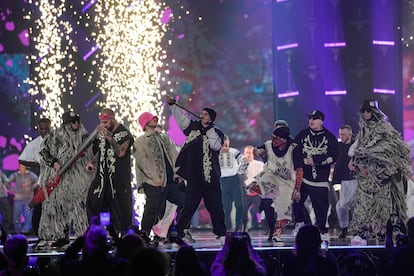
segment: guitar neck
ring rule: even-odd
[[[58,176],[62,176],[72,165],[80,156],[84,150],[88,147],[90,143],[94,140],[97,133],[97,129],[95,129],[89,136],[80,146],[74,156],[73,156],[64,163],[57,174]]]

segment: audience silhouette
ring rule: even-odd
[[[169,259],[167,254],[160,251],[156,248],[150,247],[146,247],[137,251],[131,258],[129,262],[129,269],[128,271],[130,276],[163,276],[168,275],[169,267]]]
[[[5,244],[4,248],[4,252],[7,259],[7,266],[4,270],[0,271],[0,276],[7,276],[28,275],[26,276],[33,275],[40,275],[40,273],[35,270],[31,270],[27,269],[27,262],[28,258],[27,255],[28,247],[28,243],[27,239],[24,235],[20,234],[16,234],[8,238]],[[4,259],[1,263],[3,264]]]
[[[389,275],[414,275],[414,268],[413,264],[414,256],[414,217],[411,217],[406,224],[408,243],[404,245],[399,246],[396,250],[391,262],[389,269]]]
[[[305,225],[300,228],[296,237],[296,250],[295,254],[287,259],[283,265],[282,270],[282,275],[288,276],[293,275],[316,275],[320,276],[325,275],[339,275],[339,271],[337,263],[334,257],[328,252],[323,252],[326,254],[322,254],[321,249],[321,242],[322,242],[320,233],[317,227],[310,224],[309,225]]]
[[[127,261],[120,258],[115,258],[111,256],[109,251],[110,247],[108,243],[108,238],[109,236],[107,231],[103,226],[92,224],[85,233],[85,235],[77,239],[69,246],[60,260],[60,273],[62,276],[67,275],[124,275],[126,271]],[[82,256],[78,255],[80,250],[82,250]]]
[[[200,262],[199,258],[193,247],[188,245],[183,245],[178,251],[175,258],[175,262],[174,275],[177,276],[188,276],[195,275],[206,276],[210,275],[209,270],[204,263]]]
[[[214,261],[210,269],[212,275],[244,275],[248,276],[257,275],[266,275],[266,270],[262,259],[253,248],[251,244],[251,240],[249,234],[246,232],[228,232],[225,239],[225,243],[221,251],[218,252]]]

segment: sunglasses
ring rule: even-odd
[[[371,113],[372,111],[373,110],[369,108],[365,108],[360,110],[362,114],[363,113],[366,112]]]
[[[308,115],[308,119],[313,119],[314,120],[321,119],[321,118],[317,116],[311,116],[313,115],[309,116]]]

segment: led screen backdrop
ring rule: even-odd
[[[218,111],[217,125],[231,138],[233,147],[241,149],[248,144],[258,145],[269,138],[274,120],[279,118],[288,120],[294,134],[307,123],[306,113],[317,107],[327,113],[327,126],[335,133],[342,123],[349,123],[357,130],[358,108],[361,100],[367,97],[378,99],[394,125],[402,131],[407,141],[414,138],[413,77],[413,52],[410,39],[413,28],[413,1],[306,1],[302,0],[272,1],[241,0],[237,1],[215,0],[209,1],[181,0],[156,2],[160,5],[153,7],[155,22],[162,34],[158,54],[162,63],[158,67],[155,101],[162,102],[161,93],[169,93],[176,97],[183,105],[197,113],[205,106],[213,107]],[[2,167],[8,173],[17,169],[17,156],[29,136],[35,136],[34,126],[43,112],[37,103],[42,97],[29,95],[26,79],[34,75],[34,64],[28,64],[27,56],[35,52],[33,42],[28,33],[39,13],[24,0],[0,1],[0,144]],[[73,92],[61,98],[65,108],[69,105],[80,113],[87,128],[91,131],[97,123],[96,114],[101,108],[98,104],[107,100],[96,84],[104,73],[96,63],[95,56],[108,54],[92,35],[101,23],[95,20],[99,15],[93,2],[66,0],[67,14],[63,17],[74,28],[69,37],[75,46],[70,50],[77,68],[70,71],[76,79],[70,88]],[[164,119],[164,126],[178,144],[182,144],[183,138],[165,105],[156,108]],[[136,4],[152,5],[153,1],[122,1],[128,10],[141,8]],[[139,97],[121,105],[139,104],[144,98]],[[144,44],[137,49],[137,53],[150,49]],[[22,19],[31,10],[32,20]],[[60,118],[52,118],[57,124]],[[42,58],[37,52],[35,58]],[[123,62],[118,67],[125,67]]]

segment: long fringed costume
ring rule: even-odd
[[[55,240],[67,238],[66,233],[71,228],[76,236],[80,236],[84,234],[88,226],[88,220],[86,212],[86,197],[88,189],[94,174],[87,173],[85,168],[89,159],[88,156],[82,156],[72,166],[62,177],[58,186],[45,200],[42,204],[42,213],[39,228],[39,238],[46,240]],[[62,166],[68,160],[74,156],[78,148],[88,136],[87,131],[82,124],[77,131],[73,131],[70,124],[65,124],[53,131],[44,140],[41,146],[40,153],[42,157],[41,162],[40,184],[44,185],[47,179],[56,175],[53,164],[56,160]]]
[[[386,229],[386,223],[392,213],[397,214],[401,219],[406,220],[407,214],[403,182],[410,178],[410,149],[401,138],[400,133],[393,128],[389,123],[384,113],[375,108],[372,108],[372,115],[373,119],[366,121],[361,113],[360,120],[360,130],[357,137],[353,160],[353,164],[357,169],[357,177],[359,186],[357,191],[354,215],[349,228],[352,233],[367,238],[374,238],[385,235]]]

